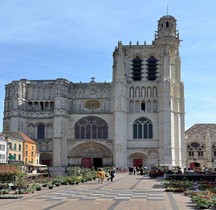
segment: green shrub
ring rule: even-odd
[[[0,167],[0,182],[5,183],[9,183],[14,181],[17,175],[18,176],[21,172],[18,168],[17,166],[5,165],[1,166]]]

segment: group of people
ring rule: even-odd
[[[216,168],[212,169],[205,166],[203,169],[201,167],[187,168],[185,166],[184,170],[184,174],[188,174],[199,173],[203,174],[203,173],[207,174],[211,172],[215,172],[214,173],[216,172]]]
[[[135,167],[129,167],[128,171],[129,169],[129,175],[144,175],[148,172],[147,171],[146,167],[137,167],[133,166]]]
[[[100,183],[102,184],[104,181],[106,177],[108,181],[111,180],[109,181],[113,181],[113,180],[115,176],[115,168],[113,167],[109,170],[108,174],[102,169],[104,168],[99,168],[97,171],[98,184],[99,183]]]

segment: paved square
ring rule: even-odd
[[[102,184],[98,184],[97,180],[76,185],[70,185],[57,187],[51,190],[47,188],[43,188],[42,191],[38,191],[32,194],[27,194],[21,199],[12,200],[4,199],[6,200],[0,199],[0,203],[1,209],[12,210],[63,210],[93,210],[97,209],[102,210],[140,210],[144,209],[159,210],[185,210],[190,209],[195,206],[191,202],[190,198],[183,195],[184,194],[167,193],[161,183],[161,180],[151,179],[147,177],[130,175],[123,173],[117,173],[114,182],[110,182],[106,181]]]

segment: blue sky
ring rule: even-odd
[[[182,77],[185,87],[185,129],[189,128],[196,123],[216,123],[216,99],[215,95],[216,85],[216,59],[214,58],[216,53],[216,15],[215,11],[216,5],[216,0],[210,0],[206,1],[200,0],[165,0],[137,0],[135,1],[123,0],[13,0],[0,0],[0,131],[2,130],[5,84],[9,83],[14,80],[25,79],[34,80],[64,78],[74,82],[89,82],[92,76],[96,77],[96,82],[112,81],[112,54],[118,41],[122,41],[125,44],[138,42],[150,44],[154,38],[154,34],[157,29],[157,21],[163,16],[167,14],[167,5],[169,5],[168,13],[177,19],[177,26],[182,40],[180,48]]]

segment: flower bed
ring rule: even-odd
[[[209,194],[205,194],[202,193],[198,194],[192,197],[191,200],[198,206],[202,209],[206,209],[210,208],[210,207],[213,203],[213,202],[210,195]]]
[[[183,192],[185,196],[189,196],[195,205],[201,209],[207,209],[211,207],[212,206],[216,207],[216,182],[208,179],[206,180],[200,180],[199,182],[199,179],[195,181],[189,180],[191,181],[185,180],[165,180],[161,183],[164,185],[167,192]]]
[[[0,199],[16,199],[21,198],[24,196],[18,195],[14,195],[9,194],[5,195],[0,195]]]
[[[0,170],[0,195],[2,199],[13,198],[20,198],[22,193],[23,194],[34,193],[35,191],[39,191],[43,189],[42,187],[45,186],[49,188],[51,188],[65,184],[77,184],[82,183],[96,179],[96,171],[92,169],[82,169],[78,167],[71,167],[69,168],[67,176],[57,177],[51,178],[53,177],[28,177],[26,173],[23,173],[18,170],[18,168],[8,166],[6,167],[1,167]]]

